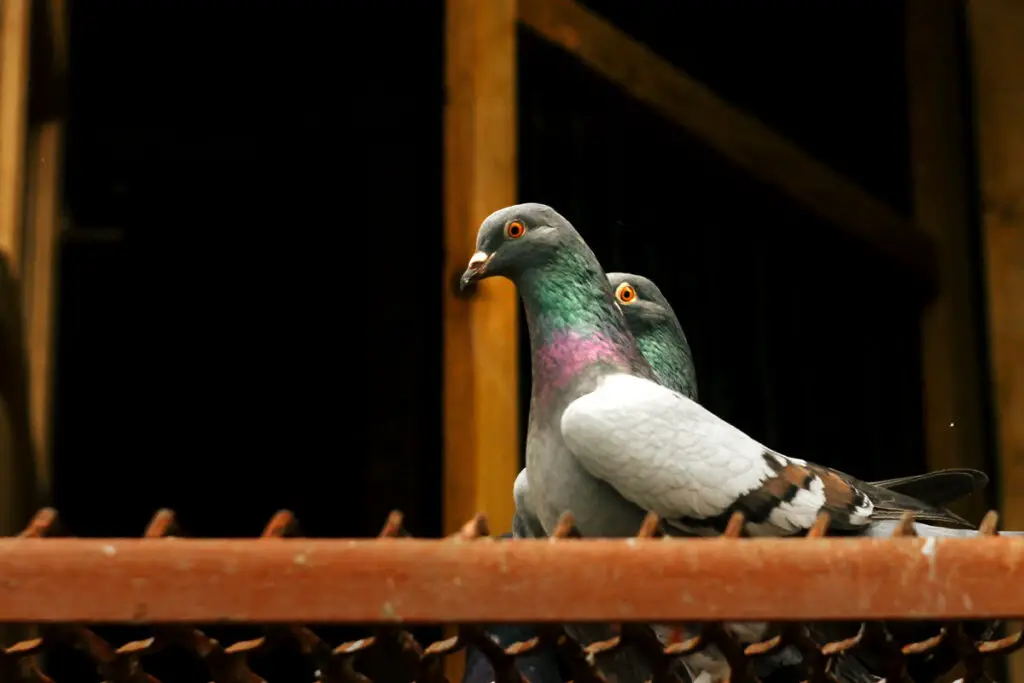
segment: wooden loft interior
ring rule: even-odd
[[[517,31],[519,26],[575,57],[578,61],[676,125],[703,139],[716,154],[889,260],[906,274],[906,285],[930,298],[924,309],[922,342],[927,451],[930,467],[982,467],[987,449],[985,403],[994,405],[1000,512],[1005,527],[1024,527],[1024,423],[1013,418],[1024,410],[1024,212],[1016,210],[1024,182],[1024,93],[1015,70],[1024,60],[1024,9],[1011,0],[907,0],[907,73],[914,213],[905,216],[748,113],[730,103],[607,20],[573,0],[446,0],[444,270],[444,431],[474,436],[445,442],[445,528],[450,531],[479,509],[486,512],[498,531],[508,528],[512,516],[511,485],[519,466],[518,432],[521,415],[515,396],[520,372],[516,348],[518,313],[514,290],[505,283],[485,282],[473,298],[460,298],[450,285],[470,253],[480,217],[517,199]],[[50,490],[54,348],[60,248],[66,209],[62,196],[63,140],[67,118],[68,10],[63,0],[1,0],[0,27],[0,247],[18,286],[1,310],[8,368],[24,367],[23,391],[16,377],[3,385],[8,445],[0,453],[0,534],[13,534]],[[971,319],[971,230],[980,230],[987,304],[987,334],[980,340],[963,321]],[[969,45],[969,93],[958,74],[957,50],[965,32]],[[974,125],[976,159],[953,143],[967,123]],[[974,182],[980,187],[978,203],[969,190]],[[16,446],[18,430],[31,435]]]

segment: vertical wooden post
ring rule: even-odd
[[[23,255],[26,135],[28,124],[28,83],[30,50],[31,0],[3,0],[0,4],[0,256],[3,260],[3,274],[0,279],[0,337],[6,352],[0,360],[7,366],[4,375],[6,391],[0,409],[0,536],[16,534],[25,523],[35,494],[28,471],[31,452],[26,452],[24,378],[21,308],[19,284]],[[28,636],[29,632],[24,626],[8,625],[0,628],[0,646]]]
[[[26,346],[29,369],[29,412],[36,463],[36,488],[48,498],[52,483],[51,438],[55,310],[58,281],[59,240],[62,216],[61,177],[62,173],[64,123],[58,120],[40,122],[30,134],[28,158],[30,191],[28,195],[29,230],[26,236],[24,279],[24,308],[26,315]]]
[[[28,108],[28,83],[31,4],[29,0],[4,0],[0,5],[0,249],[5,253],[14,281],[20,280],[23,254],[25,171],[25,156]],[[25,511],[22,503],[30,492],[19,490],[24,482],[11,474],[18,469],[17,459],[29,455],[16,452],[10,440],[0,447],[0,535],[9,535],[18,531]],[[12,440],[16,429],[9,414],[5,416]]]
[[[486,513],[497,533],[510,528],[513,510],[512,487],[520,459],[518,439],[518,299],[512,284],[498,279],[483,281],[471,300],[459,297],[454,283],[464,270],[475,247],[476,234],[481,221],[494,210],[516,202],[516,77],[514,1],[448,0],[445,135],[445,308],[445,529],[452,533],[479,510]]]
[[[31,6],[30,0],[5,0],[0,6],[0,247],[10,254],[17,275],[20,275],[24,202],[25,168],[25,147],[28,111],[28,84]]]
[[[922,335],[925,428],[929,469],[955,467],[986,469],[983,406],[983,374],[979,353],[982,342],[976,330],[972,297],[971,226],[965,111],[963,103],[962,57],[958,51],[962,5],[958,0],[906,0],[908,96],[915,224],[935,241],[940,293],[924,312]],[[980,521],[986,502],[978,495],[958,506],[958,511]]]
[[[493,211],[517,201],[516,38],[516,0],[446,0],[446,67],[444,196],[444,525],[450,534],[477,512],[487,514],[493,534],[510,530],[514,508],[512,488],[520,464],[518,366],[518,299],[512,283],[496,278],[482,282],[471,299],[459,297],[456,283],[474,250],[477,230],[482,220]],[[460,681],[464,659],[446,658],[449,680]]]
[[[986,261],[990,351],[992,361],[1000,472],[1002,521],[1005,528],[1024,529],[1024,83],[1019,72],[1024,61],[1024,5],[1018,0],[969,0],[968,9],[973,63],[978,152],[980,172],[983,254]],[[1017,653],[1010,661],[1011,681],[1024,681],[1024,655]]]

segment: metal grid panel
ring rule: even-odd
[[[715,644],[729,660],[735,683],[757,681],[750,662],[791,645],[803,653],[808,681],[831,681],[831,659],[853,651],[871,651],[884,661],[887,681],[906,681],[906,659],[951,648],[959,657],[958,673],[964,681],[985,681],[984,660],[1012,652],[1024,644],[1020,630],[998,640],[974,642],[956,619],[1002,617],[1020,608],[1019,567],[1024,545],[1019,539],[993,538],[997,518],[990,512],[980,528],[982,538],[966,540],[913,539],[912,517],[906,515],[890,540],[823,539],[829,520],[823,515],[804,541],[739,540],[742,518],[736,515],[722,540],[658,541],[658,518],[649,515],[635,540],[580,540],[567,514],[550,540],[503,543],[464,543],[488,537],[487,521],[479,515],[446,541],[406,541],[400,512],[391,514],[377,541],[284,541],[296,524],[290,511],[276,513],[258,540],[170,540],[176,529],[172,511],[160,510],[139,540],[53,538],[57,513],[49,508],[38,513],[19,539],[0,540],[0,621],[42,623],[41,636],[3,648],[0,664],[22,681],[55,683],[41,671],[35,658],[47,645],[69,644],[90,656],[103,679],[115,683],[161,683],[143,670],[142,659],[171,644],[188,651],[205,664],[214,683],[258,683],[264,680],[250,669],[246,657],[292,642],[327,683],[373,683],[357,670],[357,656],[375,650],[404,662],[422,683],[445,683],[442,658],[472,645],[492,663],[496,683],[523,683],[514,658],[551,647],[577,683],[606,683],[599,664],[603,655],[625,647],[635,648],[652,668],[655,683],[674,681],[673,660]],[[676,617],[703,623],[697,636],[665,647],[641,621],[664,619],[666,612],[649,601],[623,602],[632,593],[647,593],[627,558],[639,556],[643,565],[681,555],[674,550],[685,545],[699,573],[717,561],[721,585],[729,584],[728,562],[743,573],[742,558],[755,554],[765,571],[743,578],[756,590],[785,597],[767,601],[776,611],[796,584],[783,578],[797,547],[800,560],[832,565],[830,596],[819,593],[801,604],[820,604],[813,618],[836,617],[836,605],[866,604],[880,614],[940,620],[941,626],[933,638],[903,645],[896,643],[881,620],[866,621],[854,637],[820,646],[788,609],[774,612],[778,634],[765,642],[741,645],[720,620],[763,618],[763,609],[745,610],[732,589],[696,602],[686,613],[669,611]],[[509,592],[499,586],[509,584],[522,613],[541,623],[538,637],[506,647],[498,646],[482,626],[464,623],[467,584],[483,579],[498,597]],[[107,614],[131,614],[130,623],[155,623],[152,637],[115,647],[83,624],[108,621],[97,616],[100,603],[83,598],[82,581],[93,584]],[[267,624],[264,637],[224,646],[186,621],[206,621],[216,595],[232,595],[217,621]],[[413,611],[429,611],[429,623],[459,623],[457,636],[422,646],[402,625],[401,606],[432,590],[434,596],[412,605]],[[286,621],[376,623],[373,636],[331,647],[307,627]],[[582,646],[552,620],[573,621],[582,614],[620,623],[615,638]],[[500,599],[473,601],[479,623],[509,622],[508,603]],[[545,587],[554,572],[580,584],[577,592],[555,600]],[[850,590],[899,577],[899,588],[850,601]],[[607,583],[590,613],[572,608],[602,575]],[[910,604],[898,596],[915,588],[925,599],[914,612],[900,615],[898,608]],[[328,599],[310,587],[325,587],[323,580],[350,587]],[[232,586],[210,579],[219,572],[231,575]],[[380,554],[366,553],[372,547],[391,549]],[[969,593],[978,600],[949,599]],[[391,612],[379,601],[390,595]],[[979,594],[978,572],[987,584]],[[280,588],[298,585],[280,598]],[[607,582],[609,568],[620,580]],[[1000,604],[985,596],[1003,596]],[[373,583],[384,590],[366,590]]]

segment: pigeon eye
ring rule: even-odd
[[[615,291],[616,297],[621,304],[632,304],[636,298],[636,293],[633,287],[627,283],[621,283]]]
[[[523,236],[526,232],[526,228],[524,224],[517,220],[507,223],[505,230],[506,236],[511,239],[517,239]]]

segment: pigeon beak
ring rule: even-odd
[[[485,273],[485,269],[492,256],[492,255],[482,251],[478,251],[470,257],[467,268],[460,279],[460,291],[463,291],[469,284],[474,282],[481,278]]]

